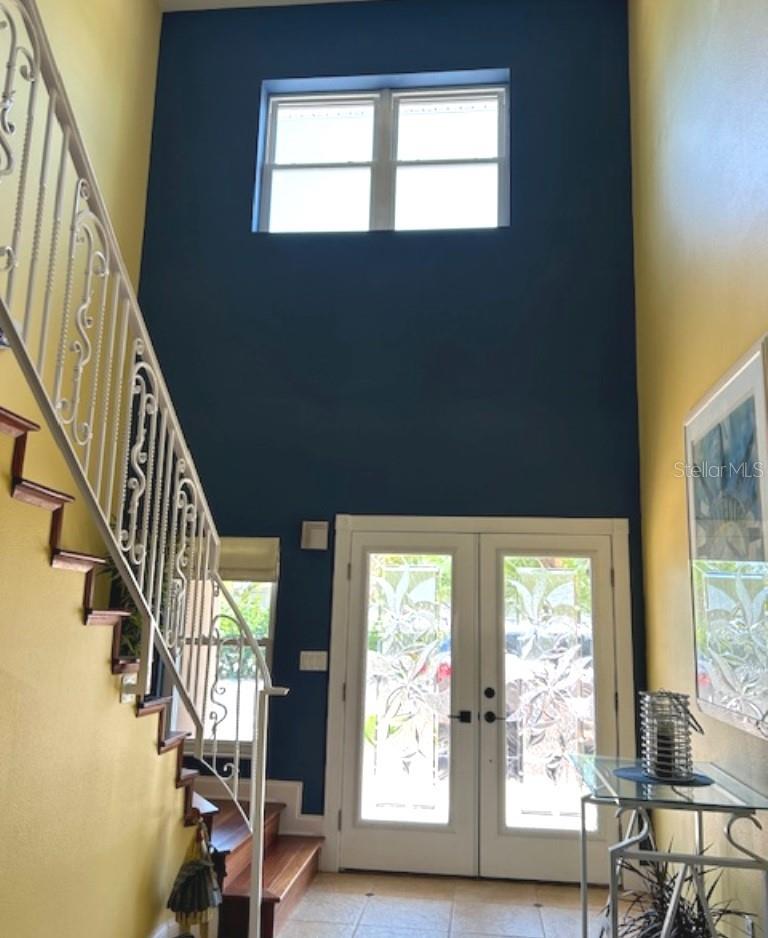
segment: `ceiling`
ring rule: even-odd
[[[315,3],[342,2],[367,2],[367,0],[159,0],[161,9],[165,11],[192,10],[220,9],[238,7],[252,7],[275,6],[294,5]]]

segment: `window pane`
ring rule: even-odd
[[[334,169],[277,169],[273,170],[269,231],[278,232],[366,231],[370,226],[370,203],[371,171],[367,168]]]
[[[498,158],[499,128],[499,97],[493,96],[480,99],[468,99],[464,98],[444,99],[438,98],[430,101],[402,99],[399,104],[397,159],[402,161],[421,160]]]
[[[447,824],[449,820],[450,755],[450,719],[452,663],[452,559],[450,555],[426,555],[374,554],[369,557],[367,611],[361,814],[363,819],[426,824]]]
[[[277,105],[275,152],[274,162],[280,164],[367,162],[372,159],[374,116],[374,105],[370,101],[357,104],[327,103],[302,106],[296,105]]]
[[[209,689],[209,696],[206,702],[206,719],[205,736],[206,740],[251,742],[253,734],[254,704],[256,689],[257,662],[253,651],[241,640],[237,623],[231,618],[232,612],[224,596],[218,596],[218,613],[223,617],[217,620],[216,639],[204,661],[208,676],[203,685]],[[269,637],[273,582],[225,581],[226,586],[255,637],[262,639]]]
[[[589,558],[505,556],[503,563],[504,577],[505,687],[506,701],[506,826],[574,830],[579,826],[581,783],[569,760],[568,753],[595,753],[595,718],[592,613],[592,570]],[[588,818],[593,828],[595,817],[593,811]]]
[[[273,584],[269,582],[239,581],[225,581],[225,585],[232,596],[240,612],[256,638],[267,638],[269,634]],[[225,619],[220,627],[224,634],[236,634],[236,625]],[[221,601],[221,611],[226,614],[229,610],[226,600]]]
[[[499,222],[498,201],[498,164],[480,164],[482,165],[421,166],[399,167],[397,173],[397,185],[395,226],[397,230],[422,229],[481,228],[497,227]]]

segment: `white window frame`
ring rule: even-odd
[[[408,89],[383,89],[369,92],[347,93],[276,94],[269,97],[265,156],[260,181],[259,232],[270,233],[272,178],[275,169],[333,169],[357,167],[371,169],[371,199],[368,231],[395,231],[396,181],[398,168],[404,166],[497,165],[499,174],[498,197],[498,227],[507,227],[510,222],[509,92],[508,85],[470,85],[454,87],[424,87]],[[435,100],[441,98],[456,98],[477,99],[495,96],[499,103],[499,137],[498,156],[491,158],[466,158],[405,161],[396,159],[398,132],[399,103],[405,100]],[[306,106],[320,101],[341,104],[371,103],[374,107],[373,160],[361,162],[275,164],[277,114],[281,106]],[[322,234],[326,232],[305,232],[305,234]],[[426,230],[463,230],[439,228]]]

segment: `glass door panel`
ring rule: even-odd
[[[347,677],[348,728],[344,770],[344,805],[342,809],[342,867],[353,868],[473,875],[477,867],[477,791],[476,684],[477,676],[476,591],[476,539],[470,535],[372,533],[353,537],[350,589],[350,620]]]
[[[365,670],[365,697],[362,744],[363,755],[361,819],[426,824],[447,824],[450,816],[450,717],[452,661],[452,556],[448,554],[417,554],[371,553],[368,558],[367,611],[367,640]]]
[[[594,665],[592,643],[592,560],[586,557],[504,555],[502,562],[503,589],[506,737],[505,826],[552,830],[578,830],[580,783],[568,757],[570,753],[595,753]]]
[[[480,556],[481,680],[485,694],[481,727],[480,874],[487,876],[568,881],[578,880],[581,785],[568,759],[569,753],[615,752],[616,742],[614,631],[611,580],[611,539],[607,535],[481,535]],[[590,849],[591,869],[604,875],[606,849],[594,809],[586,817],[595,832]]]

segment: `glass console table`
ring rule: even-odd
[[[660,937],[669,938],[686,877],[692,880],[706,916],[712,938],[718,938],[709,908],[704,880],[704,868],[757,870],[762,876],[764,921],[768,923],[768,858],[761,857],[737,841],[734,829],[737,823],[744,820],[760,828],[756,813],[768,810],[768,796],[757,792],[713,764],[696,764],[695,771],[712,779],[712,785],[691,786],[631,781],[616,775],[616,769],[642,769],[640,761],[598,756],[572,755],[571,760],[582,779],[586,790],[581,803],[581,898],[582,938],[589,938],[587,839],[589,835],[587,820],[587,805],[615,807],[623,838],[609,849],[610,885],[607,919],[601,933],[618,938],[618,922],[619,878],[622,861],[660,861],[679,866],[671,903]],[[685,811],[691,813],[694,829],[694,849],[691,853],[660,850],[655,841],[649,814],[653,810]],[[733,856],[718,856],[705,853],[703,838],[704,813],[724,814],[724,831],[727,842],[734,848]]]

